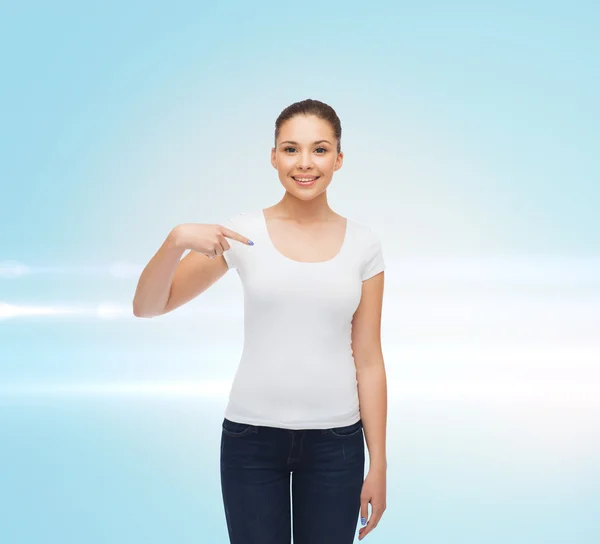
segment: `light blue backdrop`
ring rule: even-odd
[[[131,302],[139,274],[174,225],[185,222],[220,222],[236,212],[268,206],[280,200],[283,190],[269,161],[275,118],[290,103],[311,97],[332,104],[342,121],[345,161],[329,189],[329,203],[338,212],[370,225],[382,238],[387,267],[382,335],[389,383],[388,510],[367,542],[419,544],[590,544],[600,541],[600,184],[598,162],[600,11],[593,2],[415,2],[329,3],[193,2],[14,3],[0,7],[0,540],[3,544],[227,543],[218,472],[220,423],[242,346],[242,292],[238,276],[232,271],[205,294],[171,314],[147,321],[132,317]]]

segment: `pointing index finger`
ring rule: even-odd
[[[221,229],[222,234],[227,238],[233,239],[248,245],[254,245],[252,241],[238,233],[226,227],[222,226]]]

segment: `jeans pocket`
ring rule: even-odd
[[[250,424],[234,422],[225,418],[224,419],[222,425],[222,430],[225,435],[232,437],[240,437],[245,436],[249,434],[254,430],[254,426]]]
[[[332,428],[329,429],[329,434],[341,438],[346,438],[355,436],[359,435],[362,431],[363,427],[362,420],[360,420],[353,424],[347,426]]]

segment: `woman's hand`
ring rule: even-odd
[[[371,504],[371,516],[366,526],[359,529],[359,540],[361,540],[377,526],[386,508],[386,473],[385,469],[382,470],[370,469],[367,476],[364,481],[361,493],[361,522],[367,520],[368,516],[368,505]]]
[[[230,248],[227,238],[238,241],[248,245],[254,244],[247,238],[238,233],[218,224],[209,224],[187,223],[179,225],[174,229],[175,233],[176,245],[205,255],[212,259],[213,258],[221,255]]]

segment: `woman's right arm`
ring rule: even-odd
[[[222,254],[211,258],[204,254],[192,250],[183,260],[181,257],[190,244],[186,243],[181,224],[171,231],[162,245],[143,270],[137,286],[133,301],[133,314],[137,317],[155,317],[169,312],[191,300],[208,288],[227,272],[228,266]]]

